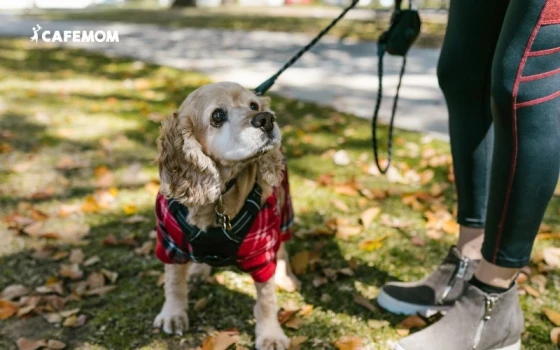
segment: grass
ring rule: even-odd
[[[218,283],[194,284],[190,294],[190,330],[185,336],[168,336],[153,330],[151,325],[163,302],[163,290],[156,285],[162,265],[152,254],[140,255],[128,246],[106,246],[103,242],[109,233],[120,239],[132,235],[139,244],[152,241],[154,188],[157,172],[153,164],[159,120],[174,111],[190,91],[210,81],[200,74],[78,51],[31,44],[27,41],[4,39],[0,46],[0,219],[16,211],[25,214],[30,210],[28,203],[48,216],[45,223],[49,230],[60,234],[60,239],[39,238],[17,233],[0,220],[0,290],[17,282],[33,289],[54,281],[62,281],[66,297],[76,284],[59,274],[61,264],[67,264],[69,258],[55,259],[56,254],[82,248],[86,257],[99,256],[100,262],[89,267],[82,266],[85,276],[103,269],[119,273],[116,289],[102,296],[72,297],[67,299],[66,309],[78,308],[88,318],[84,326],[76,328],[55,327],[36,314],[0,321],[0,349],[14,349],[17,338],[58,339],[77,349],[155,349],[196,348],[214,330],[239,329],[242,346],[252,347],[254,322],[251,311],[255,293],[249,277],[232,269],[221,269],[213,272]],[[448,176],[450,168],[449,144],[409,132],[397,130],[395,167],[410,181],[389,182],[386,177],[370,175],[366,170],[372,165],[368,122],[324,107],[272,95],[274,108],[282,126],[297,220],[294,237],[287,246],[292,255],[308,250],[319,259],[300,276],[303,287],[299,293],[279,293],[279,304],[284,307],[309,304],[314,308],[297,329],[285,328],[288,335],[309,337],[302,349],[334,349],[333,342],[343,335],[359,335],[368,349],[386,349],[399,338],[396,327],[403,318],[384,312],[375,305],[371,311],[353,301],[356,295],[374,301],[380,287],[389,280],[414,280],[432,270],[455,239],[456,235],[427,229],[423,211],[438,206],[451,213],[456,200]],[[523,342],[526,349],[551,349],[549,333],[552,326],[540,310],[544,307],[560,309],[560,272],[547,272],[546,291],[539,297],[521,296],[526,322]],[[375,205],[382,213],[358,235],[343,239],[330,235],[310,234],[334,218],[344,218],[353,227],[357,226],[360,212]],[[414,209],[403,203],[403,194],[431,191],[434,182],[445,190]],[[354,277],[342,277],[316,288],[312,283],[327,268],[338,269],[353,266]],[[560,231],[560,198],[554,197],[544,220],[555,231]],[[333,166],[332,151],[342,149],[348,152],[351,162],[349,166]],[[358,187],[376,190],[373,195],[345,195],[341,193]],[[83,211],[92,198],[105,198],[106,206]],[[400,229],[386,223],[396,219],[408,222],[410,226]],[[57,215],[62,209],[77,205],[78,210],[69,216]],[[430,171],[435,176],[423,185],[414,179],[416,173],[429,178]],[[201,298],[207,298],[207,306],[197,311],[192,306]],[[132,214],[144,217],[146,221],[127,223]],[[557,241],[537,240],[537,250]],[[388,320],[389,326],[378,328],[372,320]],[[365,240],[379,240],[381,244],[359,244]],[[329,173],[336,184],[323,186],[318,183],[330,181]],[[102,180],[106,174],[112,174],[113,181]],[[36,252],[49,251],[42,260]]]
[[[107,9],[83,11],[43,11],[33,15],[35,18],[46,20],[79,20],[135,23],[146,24],[155,24],[173,27],[212,28],[232,30],[244,30],[251,31],[255,30],[274,31],[297,33],[316,34],[330,23],[332,19],[325,18],[280,16],[269,14],[264,15],[255,13],[244,13],[240,11],[235,11],[203,9],[172,10],[154,9],[112,9]],[[388,16],[383,16],[378,19],[373,20],[342,20],[328,33],[339,38],[349,38],[368,41],[376,41],[382,32],[388,28]],[[421,47],[427,47],[440,48],[443,41],[446,24],[426,18],[422,26],[422,32],[415,45]]]

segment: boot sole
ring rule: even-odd
[[[500,348],[490,349],[488,350],[520,350],[521,348],[521,342],[520,340],[514,344],[504,347]],[[407,350],[399,344],[397,343],[394,349],[395,350]]]
[[[422,305],[414,304],[402,301],[397,299],[393,297],[388,294],[382,289],[379,294],[377,298],[377,303],[384,309],[394,314],[405,315],[414,315],[419,314],[425,317],[431,317],[439,312],[444,313],[452,307],[450,306]]]

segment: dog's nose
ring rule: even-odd
[[[273,129],[274,125],[275,118],[274,115],[268,112],[260,112],[253,117],[250,124],[257,128],[261,128],[264,131],[269,132]]]

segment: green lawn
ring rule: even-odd
[[[38,19],[59,20],[71,20],[114,21],[132,23],[155,24],[174,27],[213,28],[239,30],[258,30],[316,34],[330,23],[332,19],[309,17],[294,17],[267,15],[220,9],[189,9],[185,10],[139,9],[109,9],[81,11],[63,11],[59,10],[43,11],[32,15]],[[375,41],[388,26],[388,16],[383,16],[379,19],[370,21],[356,20],[342,20],[328,33],[339,38],[351,38],[360,40]],[[440,48],[443,40],[446,24],[431,20],[427,17],[422,26],[422,32],[415,45],[421,47],[431,47]]]
[[[30,289],[24,295],[39,295],[28,309],[30,298],[18,299],[21,315],[0,321],[0,349],[14,349],[17,338],[58,339],[73,349],[197,348],[207,336],[217,331],[236,329],[240,335],[239,345],[250,348],[254,341],[252,309],[255,292],[249,277],[230,268],[214,271],[213,280],[193,285],[190,294],[190,330],[185,336],[168,336],[153,330],[151,325],[163,302],[163,291],[158,284],[163,265],[151,254],[154,194],[157,190],[157,171],[153,164],[159,121],[175,110],[189,92],[210,81],[200,74],[78,51],[31,44],[26,40],[3,39],[0,43],[0,273],[0,289],[19,283]],[[433,270],[456,237],[451,216],[455,200],[450,179],[449,144],[397,129],[395,171],[389,178],[369,173],[372,165],[368,122],[324,107],[272,95],[272,105],[282,126],[297,220],[294,237],[287,247],[301,272],[302,290],[298,293],[279,293],[279,304],[286,310],[304,307],[305,311],[284,325],[288,335],[306,337],[301,349],[332,349],[341,335],[358,336],[368,349],[386,349],[406,332],[397,328],[403,318],[379,310],[374,301],[380,287],[388,280],[414,280]],[[545,282],[538,296],[521,296],[527,320],[523,340],[526,349],[552,349],[549,336],[552,325],[540,310],[546,307],[560,311],[560,274],[556,269],[526,283],[538,290],[539,283]],[[560,198],[554,198],[544,219],[552,232],[560,232]],[[345,149],[351,161],[347,166],[333,165],[333,152]],[[558,243],[558,235],[542,234],[535,250]],[[365,225],[359,222],[360,214],[369,208],[379,208],[379,215],[365,217]],[[6,317],[6,303],[0,303],[0,317]],[[96,289],[101,281],[114,290]],[[533,275],[540,275],[535,264]]]

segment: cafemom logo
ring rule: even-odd
[[[119,36],[117,31],[102,31],[104,30],[90,31],[67,30],[61,31],[58,30],[54,31],[45,30],[38,34],[43,29],[38,23],[37,26],[32,28],[34,34],[29,38],[37,43],[40,39],[45,42],[77,42],[75,43],[84,42],[119,42]]]

